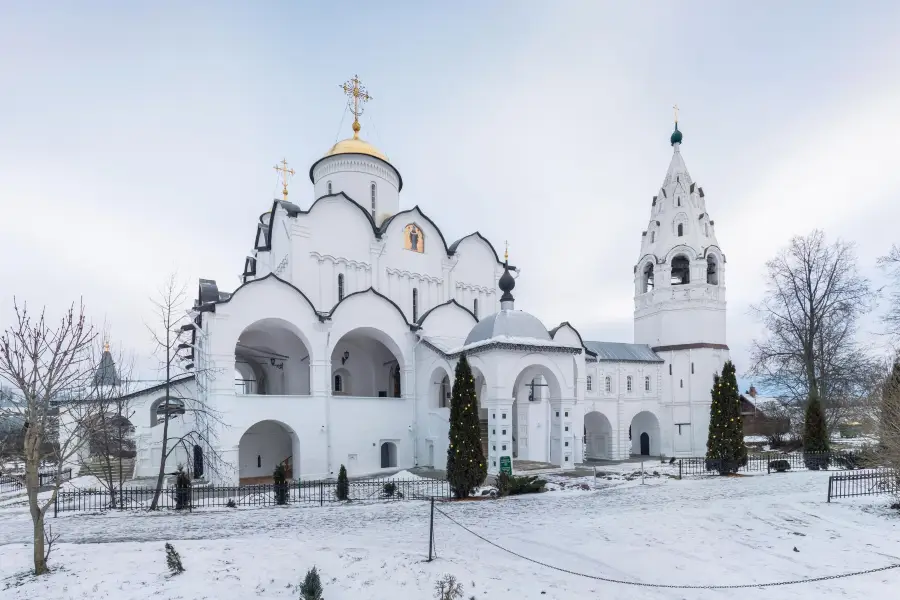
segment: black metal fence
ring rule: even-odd
[[[851,452],[803,453],[803,452],[787,454],[772,452],[770,453],[755,454],[748,456],[747,464],[737,467],[737,473],[766,473],[781,472],[793,470],[825,470],[831,468],[855,469],[861,467],[864,459],[860,454]],[[714,475],[719,473],[719,461],[702,457],[678,458],[679,476],[690,475]]]
[[[177,488],[169,488],[163,491],[158,504],[159,508],[178,508],[182,504],[189,509],[225,507],[268,506],[283,504],[293,504],[322,505],[341,501],[337,498],[337,482],[333,480],[291,482],[280,488],[274,484],[264,484],[229,487],[205,486],[192,488],[187,501],[187,492],[179,499]],[[381,502],[434,499],[441,501],[451,499],[451,490],[448,481],[424,478],[418,479],[380,479],[353,480],[349,482],[348,499],[352,502]],[[150,507],[154,494],[154,488],[123,488],[112,493],[108,490],[86,489],[59,491],[54,507],[54,516],[60,512],[75,511],[94,511],[146,509]]]
[[[25,473],[17,473],[15,474],[8,474],[0,475],[0,493],[12,492],[25,489]],[[56,471],[38,472],[38,479],[39,487],[44,487],[54,484],[57,475]],[[68,481],[72,476],[72,468],[61,470],[61,482]]]
[[[834,498],[843,498],[861,496],[887,494],[897,495],[900,491],[900,472],[890,468],[877,468],[840,472],[829,477],[828,494],[828,503]]]

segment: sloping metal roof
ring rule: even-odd
[[[659,363],[664,362],[648,345],[610,342],[583,341],[586,348],[596,353],[598,361],[633,362],[646,362]]]

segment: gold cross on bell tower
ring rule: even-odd
[[[352,127],[354,132],[353,139],[358,139],[358,134],[361,128],[359,121],[359,116],[363,115],[363,105],[368,101],[373,99],[362,85],[357,75],[353,75],[355,76],[341,85],[343,91],[348,97],[348,105],[354,116],[354,121]]]
[[[507,263],[508,263],[508,241],[505,241],[505,245],[504,262]]]
[[[674,120],[677,125],[678,122],[678,115],[679,109],[677,104],[676,103],[673,107],[674,111]]]
[[[288,195],[288,175],[293,176],[296,172],[292,169],[288,169],[286,159],[283,159],[280,163],[280,167],[277,163],[273,168],[278,172],[279,172],[282,179],[283,187],[283,197],[284,201],[287,201]]]

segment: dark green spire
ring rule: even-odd
[[[682,141],[682,132],[678,128],[678,124],[676,120],[675,124],[675,128],[670,138],[671,145],[680,144]]]

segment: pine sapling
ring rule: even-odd
[[[349,482],[345,466],[342,464],[340,468],[336,490],[336,496],[339,501],[347,501],[349,498]]]
[[[435,598],[438,600],[457,600],[463,597],[463,585],[457,581],[456,577],[450,574],[445,574],[442,578],[437,581],[435,585]]]
[[[185,571],[185,569],[182,564],[180,556],[171,544],[167,542],[165,545],[166,557],[167,565],[172,576],[177,575]]]
[[[323,600],[322,594],[323,590],[317,569],[314,567],[308,571],[303,582],[300,587],[301,600]]]

